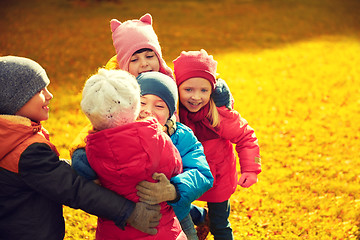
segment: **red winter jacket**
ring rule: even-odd
[[[205,155],[214,178],[214,182],[213,187],[200,197],[198,200],[210,202],[222,202],[230,198],[230,196],[236,191],[238,177],[236,167],[236,157],[233,144],[236,144],[235,148],[238,154],[241,169],[241,173],[246,172],[250,172],[261,173],[261,168],[258,141],[253,130],[248,124],[246,120],[241,117],[239,113],[233,110],[230,110],[225,107],[217,107],[220,119],[220,125],[215,129],[220,138],[200,142],[203,144]],[[193,125],[188,127],[194,129]]]
[[[114,128],[104,130],[88,135],[86,146],[86,153],[90,164],[97,174],[102,185],[135,202],[139,201],[137,194],[136,185],[141,181],[145,180],[153,182],[152,176],[154,172],[164,173],[168,179],[182,172],[182,163],[179,153],[168,136],[163,132],[162,127],[155,119],[152,118],[144,121],[131,123]],[[126,226],[124,231],[116,227],[113,222],[103,218],[99,218],[97,231],[96,235],[97,239],[160,239],[168,240],[173,239],[186,239],[172,208],[165,201],[161,205],[161,211],[162,217],[158,229],[157,235],[149,235],[139,231],[131,226]]]

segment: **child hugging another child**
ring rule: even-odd
[[[180,56],[174,60],[174,73],[179,92],[180,103],[179,106],[179,113],[180,121],[192,129],[195,135],[203,145],[206,157],[214,178],[214,184],[211,189],[201,196],[199,200],[208,202],[208,213],[200,208],[193,208],[191,214],[193,217],[194,223],[198,223],[196,216],[200,219],[204,219],[204,214],[208,214],[210,221],[210,230],[213,235],[215,240],[220,239],[234,239],[228,218],[230,213],[230,207],[229,198],[235,191],[237,185],[244,187],[249,187],[257,182],[257,176],[261,171],[260,159],[258,141],[253,130],[237,111],[229,109],[225,107],[216,107],[212,98],[212,94],[215,88],[217,63],[205,50],[197,51],[182,52]],[[233,144],[235,144],[241,168],[241,176],[239,181],[237,177],[236,160]]]
[[[172,71],[166,64],[162,57],[161,48],[157,37],[152,26],[152,18],[150,14],[146,14],[138,20],[129,20],[122,23],[115,19],[110,22],[112,32],[113,42],[117,55],[110,59],[105,68],[108,69],[114,69],[127,71],[136,77],[140,74],[156,73],[161,73],[150,79],[158,78],[170,81],[170,85],[165,84],[163,80],[160,81],[162,85],[167,86],[162,88],[167,90],[162,95],[175,96],[171,107],[167,106],[170,110],[170,116],[166,117],[166,123],[162,123],[165,127],[165,131],[174,139],[177,134],[173,135],[180,123],[176,123],[175,111],[178,97],[176,88],[171,87],[175,82],[173,78]],[[205,159],[202,146],[197,140],[191,137],[190,140],[194,143],[193,146],[187,149],[179,150],[183,158],[186,154],[186,158],[183,162],[183,172],[170,179],[170,181],[162,175],[154,175],[154,180],[159,180],[158,185],[154,186],[149,182],[144,181],[141,183],[143,188],[152,191],[145,191],[144,201],[150,201],[158,203],[166,201],[173,201],[172,203],[179,201],[178,206],[183,204],[188,205],[208,189],[212,186],[213,179],[208,165]],[[87,159],[85,149],[86,144],[84,140],[92,126],[88,124],[81,132],[74,141],[70,150],[72,161],[72,167],[81,175],[88,179],[96,181],[97,175],[89,165]],[[197,239],[192,222],[185,220],[190,218],[187,210],[183,211],[178,209],[174,206],[175,213],[182,224],[186,224],[183,228],[189,239]],[[222,100],[231,98],[225,93],[218,99]],[[143,83],[151,78],[145,77],[141,78]],[[170,89],[175,89],[176,94],[171,93]],[[189,128],[187,128],[178,132],[187,132]],[[180,190],[182,185],[185,190]],[[230,100],[220,102],[230,102]],[[186,128],[181,124],[181,128]],[[193,155],[194,159],[190,160]]]
[[[161,48],[156,34],[152,26],[152,18],[150,14],[146,14],[138,20],[128,20],[122,23],[115,19],[111,20],[110,25],[112,33],[113,44],[117,54],[109,60],[105,67],[106,69],[115,70],[123,70],[129,72],[136,77],[141,73],[151,71],[161,72],[173,78],[172,71],[166,64],[162,57]],[[84,140],[92,126],[88,124],[78,135],[73,142],[70,149],[70,153],[72,160],[72,166],[81,175],[89,179],[95,180],[97,177],[91,169],[85,164],[82,162],[87,162],[85,152],[85,144]],[[170,125],[169,129],[173,127]]]
[[[49,103],[53,97],[47,88],[50,81],[44,69],[36,62],[27,58],[12,56],[0,57],[0,161],[0,239],[17,239],[60,240],[64,238],[65,232],[65,222],[63,216],[63,204],[76,209],[80,208],[87,212],[113,221],[114,228],[124,228],[127,223],[149,233],[156,233],[155,227],[160,217],[159,210],[143,203],[135,204],[131,201],[77,175],[67,163],[60,160],[55,146],[50,142],[48,132],[42,127],[41,122],[49,119]]]
[[[162,173],[154,172],[153,179],[158,180],[157,184],[152,181],[139,181],[137,194],[142,202],[150,204],[158,204],[166,201],[173,209],[188,239],[194,240],[198,239],[196,231],[193,224],[189,213],[191,203],[198,198],[212,186],[213,178],[208,164],[206,161],[202,146],[193,133],[191,129],[176,121],[176,128],[170,135],[171,140],[181,155],[183,168],[183,172],[170,178]],[[147,72],[139,75],[137,79],[141,90],[141,104],[140,119],[145,119],[149,117],[155,117],[166,130],[165,123],[168,122],[176,110],[178,96],[176,83],[168,76],[159,72]],[[85,168],[87,172],[92,171],[91,175],[97,175],[96,168],[92,169],[93,166],[89,160],[90,164],[86,161],[82,161],[81,165],[87,167],[79,168],[80,164],[77,164],[76,171],[83,172]],[[87,142],[86,151],[89,158],[90,158],[88,147],[90,135]],[[126,150],[117,153],[126,156],[129,154]],[[86,160],[86,156],[81,160]],[[78,158],[73,160],[79,161]]]
[[[197,199],[212,186],[213,178],[204,154],[202,145],[193,134],[192,130],[183,124],[175,122],[175,131],[170,134],[171,139],[173,143],[179,151],[182,158],[184,172],[170,179],[170,183],[165,177],[160,179],[159,183],[141,182],[137,187],[140,200],[150,204],[158,203],[162,201],[167,201],[172,206],[181,225],[189,240],[193,240],[198,239],[196,231],[190,215],[189,215],[191,203]],[[140,74],[137,78],[141,91],[141,108],[140,119],[149,116],[154,116],[165,128],[165,123],[170,120],[171,115],[175,112],[178,100],[178,95],[176,83],[170,77],[158,72],[147,72]],[[168,189],[175,189],[172,184],[176,187],[177,197],[167,198],[161,195],[170,195]]]
[[[163,132],[162,127],[155,118],[147,118],[141,121],[135,121],[140,111],[140,88],[134,76],[122,70],[113,70],[99,69],[98,73],[88,79],[83,90],[83,98],[81,102],[81,108],[91,122],[94,129],[87,137],[86,152],[91,167],[96,173],[101,185],[135,202],[139,202],[139,198],[136,193],[136,185],[143,180],[154,181],[152,177],[154,173],[163,173],[168,179],[182,172],[182,164],[180,155],[168,136]],[[116,227],[114,223],[105,218],[99,218],[95,239],[187,239],[181,228],[173,210],[166,202],[161,202],[161,216],[157,235],[149,235],[130,226],[126,226],[124,231]]]

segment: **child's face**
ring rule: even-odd
[[[46,87],[45,87],[32,97],[16,114],[17,115],[29,118],[33,121],[38,122],[46,120],[49,118],[49,109],[48,105],[53,96],[48,90]]]
[[[149,94],[141,96],[141,107],[140,118],[144,118],[149,116],[153,116],[154,117],[158,120],[160,124],[164,126],[170,116],[169,115],[170,113],[168,108],[165,102],[159,97],[155,95],[151,94]]]
[[[141,73],[143,72],[154,71],[160,71],[160,64],[157,56],[154,51],[148,50],[140,53],[135,53],[131,58],[129,64],[129,72],[136,77]]]
[[[192,112],[196,112],[198,111],[210,101],[210,97],[212,90],[212,89],[211,85],[209,81],[203,78],[199,78],[197,77],[195,78],[191,78],[183,82],[179,87],[179,94],[180,102],[186,107],[188,111]]]

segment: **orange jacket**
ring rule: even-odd
[[[47,131],[39,124],[33,123],[30,119],[19,116],[11,115],[1,115],[0,120],[1,125],[0,132],[0,140],[2,146],[0,150],[0,167],[1,167],[15,173],[18,173],[18,167],[20,156],[27,147],[33,143],[38,142],[45,143],[50,146],[53,151],[58,155],[59,155],[56,148],[49,140],[49,136]]]

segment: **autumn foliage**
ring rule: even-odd
[[[162,46],[165,60],[172,68],[172,62],[182,51],[206,49],[218,62],[218,72],[227,82],[235,99],[235,108],[255,129],[261,148],[263,171],[259,176],[259,182],[248,189],[238,188],[231,200],[232,209],[230,218],[236,239],[360,239],[360,57],[360,2],[356,0],[287,0],[208,1],[198,0],[151,1],[139,0],[128,1],[54,0],[45,1],[7,0],[0,2],[0,55],[15,55],[28,57],[37,61],[46,69],[51,81],[50,89],[54,95],[51,105],[51,117],[44,125],[51,133],[51,138],[59,150],[62,158],[69,158],[68,149],[72,140],[87,122],[86,118],[80,110],[81,90],[86,79],[115,54],[112,44],[109,22],[113,17],[121,21],[137,18],[148,12],[152,14],[155,28]],[[66,221],[66,239],[93,239],[96,227],[96,217],[64,206],[64,214]]]

